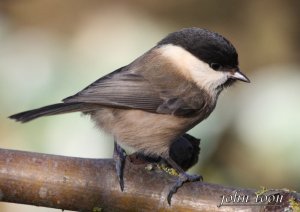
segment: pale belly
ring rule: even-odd
[[[151,154],[167,156],[170,145],[175,139],[195,125],[196,118],[184,118],[171,115],[156,114],[138,110],[128,110],[104,108],[91,114],[92,119],[96,122],[98,126],[108,133],[113,135],[117,140],[120,145],[124,144],[131,147],[137,151],[141,151],[147,154]]]

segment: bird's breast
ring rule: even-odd
[[[92,119],[96,122],[98,126],[108,133],[113,135],[121,145],[124,144],[133,148],[138,151],[142,151],[149,154],[162,155],[168,153],[169,147],[172,141],[196,124],[198,117],[178,117],[173,115],[150,113],[145,111],[137,110],[104,108],[91,114]]]

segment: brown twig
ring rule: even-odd
[[[125,191],[121,192],[115,173],[114,162],[110,159],[88,159],[59,156],[36,153],[0,149],[0,200],[6,202],[10,202],[78,211],[235,211],[241,209],[250,209],[253,211],[283,209],[291,206],[293,201],[293,207],[297,207],[299,200],[299,194],[293,192],[281,190],[269,190],[267,195],[282,196],[282,201],[276,206],[264,206],[257,204],[254,200],[256,196],[255,191],[251,189],[239,189],[198,182],[184,184],[172,198],[172,204],[170,207],[166,200],[169,189],[173,185],[175,178],[162,171],[149,171],[145,169],[145,164],[138,165],[126,160],[124,176],[125,184]],[[223,201],[227,200],[227,202],[236,195],[240,195],[249,198],[250,202],[243,204],[236,199],[231,201],[232,205],[217,207]]]

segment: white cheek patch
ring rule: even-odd
[[[227,72],[217,71],[213,70],[208,64],[202,61],[181,47],[169,44],[160,48],[161,54],[173,62],[178,68],[176,71],[180,73],[190,80],[194,81],[198,86],[205,89],[211,94],[217,94],[217,88],[221,85],[227,80],[228,76]]]

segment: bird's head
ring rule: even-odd
[[[179,71],[187,78],[195,82],[200,87],[205,89],[210,93],[214,93],[218,94],[224,87],[228,87],[238,80],[245,82],[251,82],[239,69],[238,56],[236,49],[226,38],[218,34],[205,29],[195,28],[187,28],[170,34],[158,43],[158,46],[161,50],[163,55],[172,61],[177,66]]]

